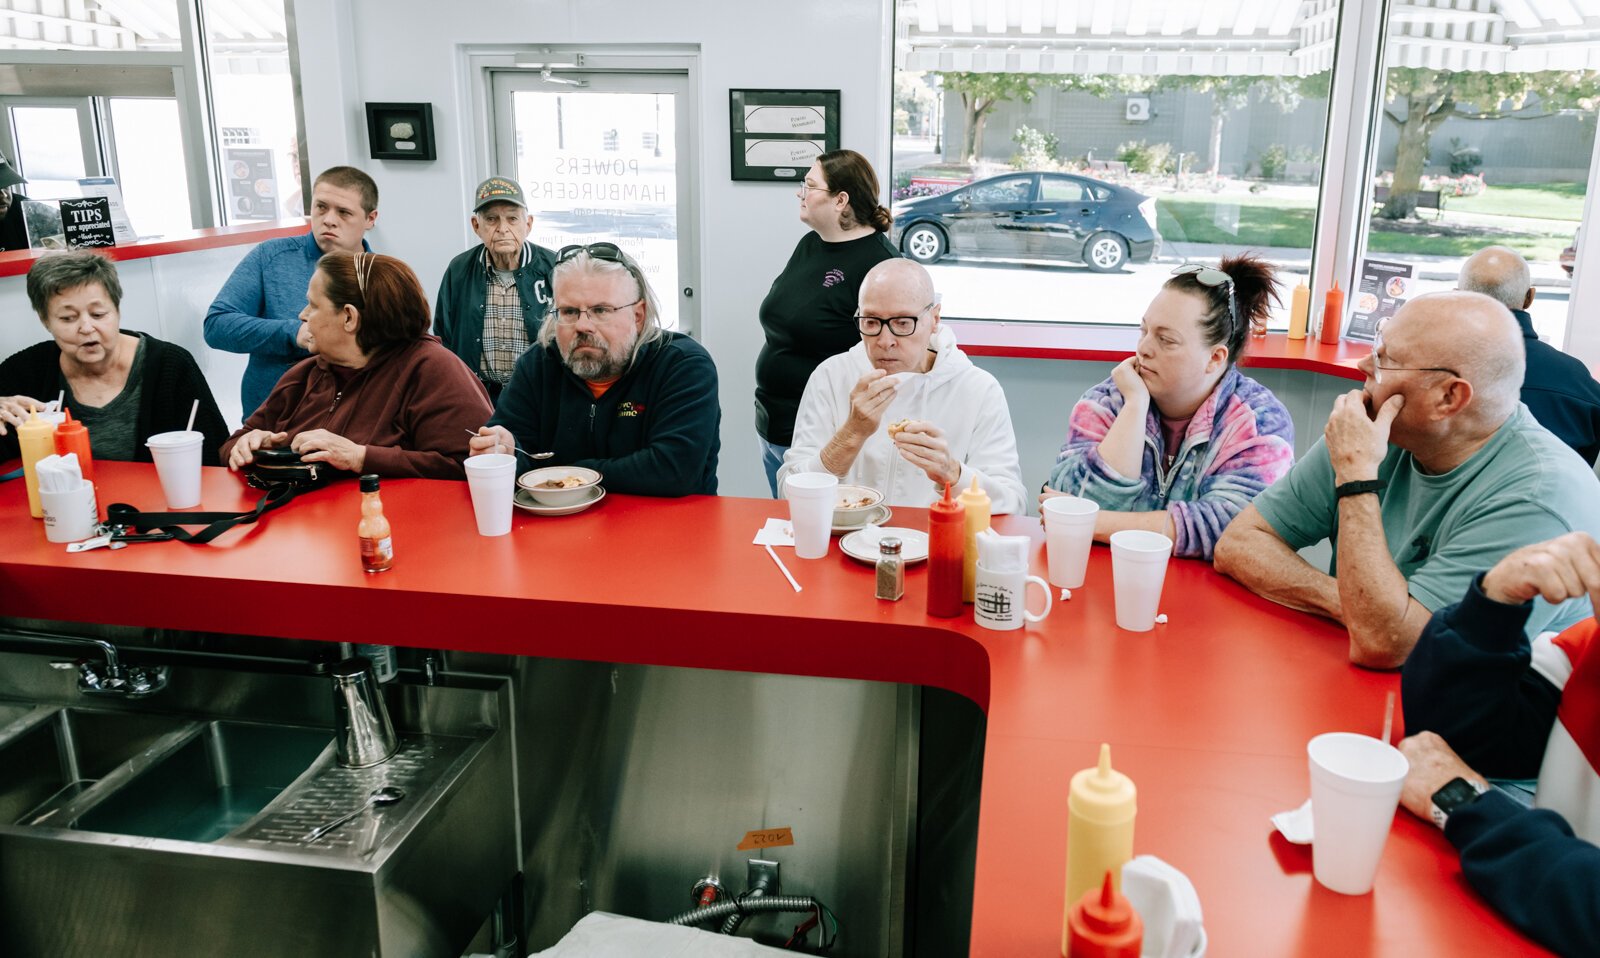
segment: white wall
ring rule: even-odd
[[[729,178],[728,89],[733,88],[816,88],[841,90],[842,145],[863,152],[885,176],[888,165],[889,69],[888,0],[824,0],[799,5],[775,0],[691,3],[684,0],[465,0],[444,5],[425,0],[294,0],[310,165],[313,171],[344,162],[372,173],[381,191],[379,224],[370,237],[374,248],[407,259],[429,289],[435,288],[448,259],[469,245],[467,194],[489,170],[471,168],[473,124],[487,119],[460,115],[457,105],[471,101],[461,67],[463,46],[482,44],[698,44],[699,116],[698,171],[701,338],[718,364],[723,414],[720,492],[733,495],[766,495],[753,429],[754,360],[763,340],[755,312],[802,232],[792,186],[732,182]],[[367,101],[432,102],[439,158],[432,162],[369,160],[362,103]]]

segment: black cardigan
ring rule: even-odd
[[[157,433],[183,429],[194,400],[201,399],[194,427],[205,435],[201,461],[206,465],[220,465],[219,450],[230,435],[204,376],[191,354],[181,347],[146,334],[123,330],[144,340],[142,392],[137,416],[135,461],[151,462],[150,452],[141,440]],[[0,364],[0,395],[24,395],[48,403],[66,385],[60,367],[60,348],[54,340],[47,340],[15,353]],[[9,427],[0,440],[0,462],[20,456],[15,429]]]

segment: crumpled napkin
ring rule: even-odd
[[[769,518],[755,536],[752,544],[776,546],[795,546],[792,525],[788,519],[780,518]]]
[[[1295,809],[1281,812],[1271,816],[1271,821],[1274,826],[1286,840],[1293,844],[1304,845],[1312,843],[1314,834],[1314,825],[1312,811],[1312,801],[1308,798],[1302,805]]]

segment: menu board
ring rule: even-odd
[[[1358,285],[1350,310],[1350,320],[1342,338],[1369,342],[1373,341],[1378,326],[1397,311],[1411,295],[1415,281],[1413,265],[1363,258]]]
[[[224,150],[223,168],[227,175],[228,201],[230,205],[229,221],[234,222],[253,220],[273,220],[278,218],[278,186],[275,173],[273,152],[267,148],[245,147],[230,147]]]

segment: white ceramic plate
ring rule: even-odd
[[[834,524],[831,531],[836,535],[858,530],[870,523],[881,525],[891,519],[892,511],[888,506],[881,503],[866,514],[861,522],[848,524]]]
[[[909,565],[926,560],[929,553],[928,534],[917,530],[895,527],[885,527],[880,530],[881,535],[899,537],[902,542],[902,560]],[[867,530],[857,530],[842,537],[839,541],[841,550],[848,556],[860,562],[875,565],[880,555],[876,541],[868,539]]]
[[[537,515],[550,517],[571,515],[584,511],[602,500],[606,494],[606,490],[600,486],[594,486],[592,497],[575,504],[560,506],[548,506],[537,503],[526,489],[518,489],[515,494],[513,504],[519,509]]]

